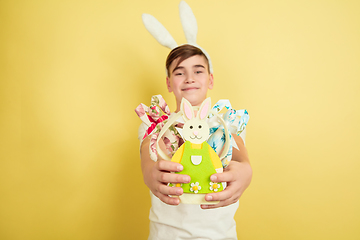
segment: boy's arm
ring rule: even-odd
[[[239,150],[233,148],[232,156],[232,160],[229,165],[225,168],[223,173],[219,173],[211,175],[211,181],[216,182],[227,182],[227,186],[226,189],[220,192],[207,194],[205,199],[208,201],[220,201],[220,203],[213,205],[204,205],[200,206],[204,209],[215,208],[226,206],[237,202],[250,183],[252,178],[252,168],[251,168],[247,150],[241,137],[233,134],[234,139],[239,147]]]
[[[190,177],[186,175],[176,174],[170,172],[177,172],[182,171],[183,168],[181,164],[173,162],[160,159],[156,162],[150,159],[149,151],[150,137],[147,137],[142,143],[140,149],[141,165],[143,176],[144,182],[155,196],[165,203],[172,205],[179,205],[179,198],[173,198],[168,195],[181,195],[183,192],[182,188],[178,187],[172,187],[166,185],[169,183],[186,183],[190,182]],[[164,143],[159,146],[163,149],[165,149]]]

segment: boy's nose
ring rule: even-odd
[[[196,137],[199,133],[198,131],[193,131],[193,133]]]
[[[192,76],[188,76],[186,79],[186,83],[193,83],[194,81],[194,80]]]

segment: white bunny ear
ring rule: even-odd
[[[162,45],[171,49],[172,49],[178,46],[176,42],[169,32],[166,29],[156,18],[149,14],[142,14],[142,19],[144,24],[146,28],[155,39]]]
[[[197,36],[198,28],[196,19],[189,5],[185,1],[181,1],[179,5],[180,18],[183,28],[188,44],[192,45],[202,50],[208,60],[209,64],[209,69],[210,73],[213,73],[213,69],[211,60],[209,54],[202,48],[196,44],[196,40]],[[169,32],[166,29],[156,18],[149,14],[142,14],[142,19],[144,24],[146,28],[155,39],[162,45],[171,49],[173,49],[178,46],[176,42]]]
[[[211,101],[210,97],[206,99],[202,102],[202,103],[200,107],[198,112],[197,113],[197,118],[201,120],[205,119],[208,115],[210,111],[211,105]]]
[[[209,54],[202,48],[196,43],[198,28],[197,21],[193,12],[189,5],[184,1],[180,1],[179,7],[180,17],[184,32],[187,42],[192,45],[196,47],[200,48],[205,55],[209,62],[209,67],[210,73],[213,73],[213,69],[211,60]]]
[[[197,33],[198,31],[198,27],[196,19],[190,7],[185,1],[181,1],[179,5],[179,7],[180,17],[183,28],[187,42],[192,44],[196,44]]]
[[[183,97],[181,103],[180,107],[182,114],[183,112],[183,117],[185,121],[187,121],[193,118],[194,118],[194,111],[192,106],[190,102],[184,98]]]

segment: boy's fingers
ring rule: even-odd
[[[160,172],[160,174],[158,174],[158,181],[164,183],[189,183],[190,181],[190,176],[186,175],[171,173],[164,172]]]
[[[159,160],[156,162],[156,166],[159,171],[179,172],[183,170],[183,166],[181,164],[169,161],[163,160]]]
[[[232,173],[230,172],[222,172],[224,173],[219,173],[211,175],[210,180],[213,182],[231,182],[235,180],[235,179]]]
[[[206,200],[210,202],[213,201],[220,201],[219,203],[212,205],[201,205],[201,208],[204,209],[210,209],[217,208],[230,205],[231,204],[235,203],[238,199],[233,196],[232,197],[231,191],[225,191],[225,190],[223,191],[218,193],[212,194],[207,194],[205,197]]]
[[[162,194],[159,194],[159,196],[157,196],[161,201],[167,204],[172,205],[179,205],[180,201],[178,198],[170,197],[166,195]]]
[[[177,205],[181,202],[180,201],[178,198],[174,197],[170,197],[169,195],[173,195],[174,196],[178,195],[178,196],[182,194],[183,192],[182,188],[174,187],[169,187],[165,185],[160,185],[157,191],[155,192],[154,193],[156,197],[157,197],[163,202],[170,205]]]
[[[211,205],[201,205],[201,208],[204,209],[212,209],[221,207],[229,205],[229,204],[226,203],[226,201],[224,201],[217,204]]]
[[[230,186],[224,190],[220,192],[216,193],[211,193],[206,195],[205,198],[206,201],[221,201],[229,199],[233,196],[233,193],[230,188],[232,187]]]
[[[165,185],[161,185],[159,188],[159,192],[162,194],[167,195],[175,195],[179,196],[183,194],[183,189],[179,187],[170,187]]]

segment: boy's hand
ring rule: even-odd
[[[205,196],[206,201],[221,201],[217,204],[211,205],[201,205],[201,209],[208,209],[222,207],[227,206],[236,202],[237,202],[243,193],[250,184],[252,177],[252,168],[251,168],[247,151],[243,141],[241,137],[233,134],[232,135],[238,146],[239,150],[233,147],[232,160],[229,165],[225,168],[223,173],[217,173],[212,175],[210,179],[214,182],[227,182],[227,187],[223,191],[216,193],[210,193]]]
[[[205,198],[208,201],[220,201],[220,203],[213,205],[201,205],[201,209],[208,209],[222,207],[232,204],[237,202],[245,190],[249,185],[251,180],[252,174],[252,170],[249,163],[245,162],[231,161],[228,167],[224,169],[224,172],[222,173],[213,174],[211,177],[211,181],[216,182],[227,182],[227,186],[225,190],[217,193],[211,193],[206,195]]]
[[[152,193],[157,197],[163,202],[170,205],[178,205],[180,202],[179,198],[171,197],[169,195],[179,196],[183,194],[183,189],[179,187],[174,187],[168,186],[168,183],[190,183],[190,176],[172,173],[173,172],[178,172],[183,170],[183,166],[181,164],[173,162],[160,159],[156,162],[150,159],[149,150],[149,142],[150,144],[149,138],[144,139],[141,145],[141,164],[144,181]],[[164,150],[166,145],[160,140],[160,147]]]
[[[163,202],[170,205],[178,205],[181,201],[177,198],[171,197],[168,195],[175,195],[179,196],[183,194],[183,189],[180,187],[174,187],[168,186],[168,183],[190,183],[190,176],[172,173],[170,172],[179,172],[183,170],[183,166],[181,164],[169,161],[163,160],[158,160],[157,162],[153,162],[147,167],[147,171],[143,171],[144,179],[145,183],[155,196],[159,198]]]

